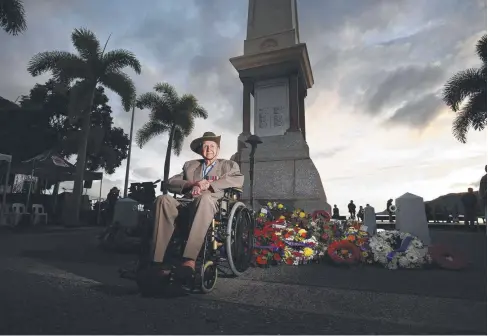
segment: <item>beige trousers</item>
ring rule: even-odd
[[[196,260],[204,242],[208,229],[217,210],[217,203],[218,199],[210,192],[206,191],[196,198],[188,205],[189,209],[182,209],[190,211],[190,219],[192,222],[190,233],[184,252],[183,257],[189,259]],[[155,219],[152,244],[154,253],[154,262],[163,262],[165,253],[174,231],[175,223],[179,213],[180,202],[176,199],[169,195],[163,195],[156,198]]]

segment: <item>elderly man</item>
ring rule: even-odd
[[[184,206],[176,199],[168,195],[159,196],[156,201],[154,233],[153,235],[154,261],[162,263],[168,245],[174,230],[175,221],[178,216],[180,210],[190,211],[192,223],[190,234],[183,255],[183,264],[176,269],[174,275],[181,280],[191,280],[195,274],[195,262],[202,246],[210,224],[217,210],[217,201],[223,197],[224,189],[231,188],[243,188],[244,178],[236,162],[217,158],[219,153],[221,137],[211,132],[205,132],[202,137],[196,139],[190,143],[191,150],[202,156],[202,159],[188,161],[183,166],[182,172],[170,178],[167,186],[169,191],[173,193],[184,194],[194,199],[189,205]],[[169,274],[168,270],[163,266],[163,274]]]

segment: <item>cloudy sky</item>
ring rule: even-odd
[[[418,194],[427,200],[449,192],[462,192],[470,185],[477,186],[486,162],[486,132],[469,132],[467,144],[460,144],[452,137],[450,128],[454,116],[439,99],[439,93],[446,80],[457,71],[480,65],[474,51],[476,42],[486,31],[486,0],[299,0],[300,39],[307,43],[316,82],[306,100],[307,135],[312,157],[320,173],[329,202],[345,210],[347,202],[353,198],[357,204],[369,203],[382,210],[387,199],[397,197],[406,192]],[[209,112],[209,119],[198,122],[193,138],[210,129],[223,136],[222,156],[228,158],[236,151],[236,138],[241,130],[241,83],[228,58],[242,55],[246,29],[248,0],[141,0],[137,2],[125,0],[24,0],[29,30],[21,36],[13,37],[0,32],[0,96],[13,100],[29,91],[33,84],[45,81],[46,77],[32,79],[25,69],[28,61],[35,53],[50,50],[71,50],[70,33],[74,28],[87,27],[103,41],[112,33],[108,49],[123,48],[135,52],[144,67],[140,76],[133,74],[139,93],[151,91],[155,83],[163,81],[173,84],[180,93],[193,93]],[[167,136],[162,136],[140,149],[134,146],[130,179],[137,181],[159,179],[162,175]],[[118,97],[110,96],[116,124],[129,131],[130,115],[122,111]],[[103,195],[114,185],[123,187],[125,164],[104,181]],[[171,173],[179,172],[184,161],[194,158],[188,141],[181,156],[172,160]],[[148,111],[137,111],[135,130],[139,129],[147,119]],[[94,184],[91,194],[98,194],[98,185]]]

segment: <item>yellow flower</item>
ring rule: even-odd
[[[281,219],[285,219],[285,216],[282,215],[278,218]]]
[[[281,210],[282,209],[284,208],[283,204],[279,203],[281,204],[278,204],[277,208]]]
[[[312,256],[314,251],[310,248],[309,247],[305,247],[303,250],[303,254],[305,257],[309,257]]]
[[[368,252],[364,251],[362,253],[363,258],[364,257],[368,257]]]
[[[269,208],[272,208],[272,203],[270,202],[268,202],[267,205]]]
[[[259,217],[260,216],[261,217],[265,217],[265,214],[264,213],[260,213]]]
[[[300,218],[305,218],[306,214],[304,212],[300,212],[299,215]]]

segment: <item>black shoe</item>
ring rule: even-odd
[[[195,275],[196,275],[195,271],[192,267],[188,266],[185,266],[181,265],[176,268],[173,274],[173,278],[177,281],[188,287],[193,287],[195,279]]]

